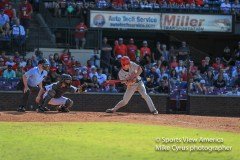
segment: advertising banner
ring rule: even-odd
[[[232,16],[230,15],[209,15],[189,14],[176,14],[166,13],[162,13],[161,28],[163,30],[185,31],[207,32],[232,32]]]
[[[160,13],[156,13],[134,12],[130,12],[108,11],[100,11],[90,10],[90,27],[95,28],[101,28],[122,29],[126,29],[149,30],[160,30],[179,31],[183,31],[206,32],[232,32],[232,15],[211,15],[189,14],[182,14]]]
[[[127,12],[99,11],[95,11],[91,10],[90,15],[90,27],[96,28],[96,27],[100,28],[104,28],[127,29],[133,29],[152,30],[159,30],[160,28],[160,18],[159,14],[153,13],[133,12]]]

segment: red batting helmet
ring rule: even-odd
[[[121,59],[121,64],[122,66],[129,65],[130,64],[130,60],[128,56],[123,56]]]

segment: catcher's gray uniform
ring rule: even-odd
[[[149,108],[150,112],[152,112],[156,111],[156,109],[152,101],[152,100],[147,93],[143,82],[142,81],[140,75],[139,77],[138,75],[137,80],[135,83],[128,85],[127,84],[127,88],[122,100],[113,108],[113,111],[117,111],[120,108],[126,105],[129,101],[134,93],[137,91],[139,92],[146,102]],[[130,62],[130,66],[128,71],[126,71],[122,69],[120,70],[118,75],[120,80],[128,80],[129,77],[133,74],[137,73],[137,71],[140,66],[133,62]]]
[[[56,83],[51,84],[47,86],[45,86],[45,89],[46,91],[43,96],[43,99],[45,99],[45,97],[49,94],[47,93],[51,90],[54,90],[55,92],[55,94],[48,103],[50,105],[58,106],[63,105],[65,105],[68,99],[69,98],[64,97],[63,94],[67,92],[69,92],[74,93],[78,91],[78,88],[75,87],[71,85],[72,86],[61,88],[61,86],[60,82],[56,82]]]

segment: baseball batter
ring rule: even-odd
[[[44,109],[48,106],[47,105],[59,106],[58,111],[61,112],[69,112],[69,108],[73,105],[73,101],[72,100],[68,98],[63,96],[66,92],[76,93],[76,92],[80,93],[81,91],[82,90],[71,85],[72,81],[72,77],[70,75],[66,74],[62,74],[61,76],[61,80],[60,81],[49,85],[40,90],[38,95],[36,99],[37,104],[38,103],[43,95],[43,101],[42,103],[37,110],[39,112],[43,112],[47,111]]]
[[[108,113],[113,113],[117,111],[120,108],[126,105],[129,101],[134,93],[137,91],[141,94],[142,98],[144,98],[149,108],[150,112],[157,116],[158,112],[155,107],[150,97],[146,92],[146,90],[144,84],[141,79],[140,75],[142,72],[142,68],[138,65],[135,63],[130,61],[129,57],[125,56],[124,55],[121,59],[121,63],[122,67],[118,74],[120,80],[126,81],[124,82],[127,86],[127,88],[123,98],[114,108],[105,110]]]

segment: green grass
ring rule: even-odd
[[[118,123],[61,123],[36,123],[0,122],[0,160],[82,160],[153,160],[233,160],[240,160],[240,134],[192,129],[184,128],[160,126]],[[206,146],[210,145],[214,146],[219,145],[232,146],[232,151],[224,152],[214,152],[210,153],[206,152],[188,152],[190,151],[181,152],[167,151],[169,152],[157,151],[155,149],[156,144],[155,139],[159,137],[178,138],[186,137],[193,138],[205,137],[224,138],[224,144],[201,144]],[[172,143],[167,145],[193,145],[195,144],[182,144]],[[161,145],[162,143],[157,144]]]

